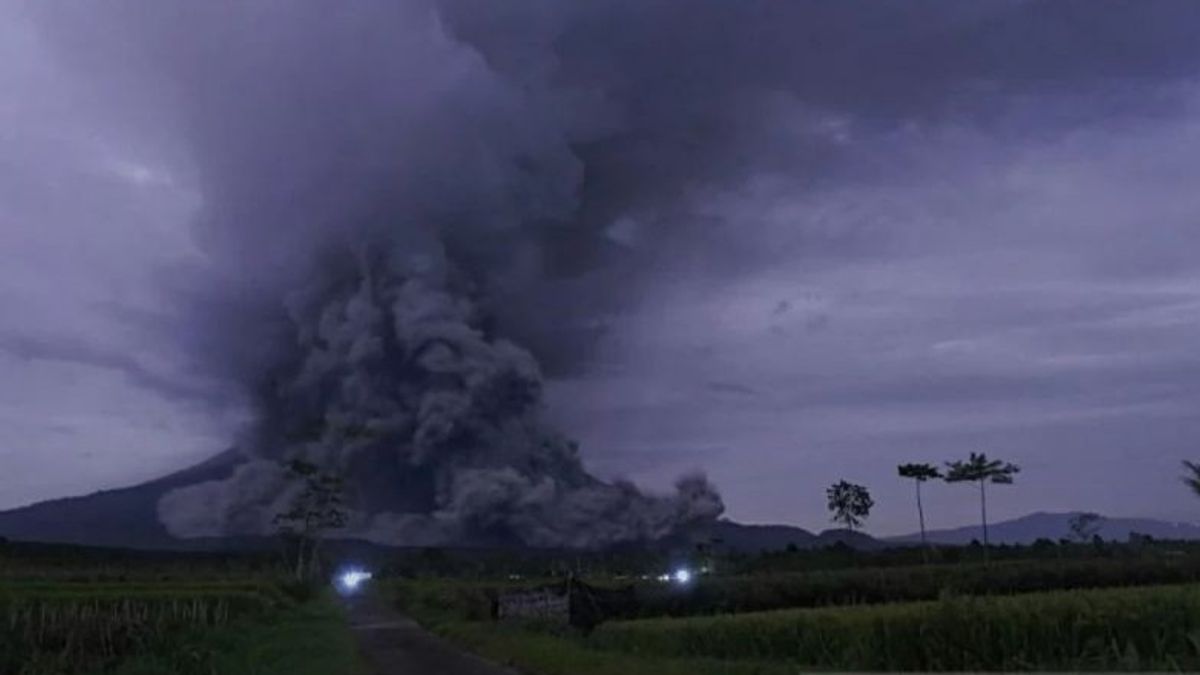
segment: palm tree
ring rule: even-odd
[[[1013,484],[1013,476],[1021,470],[1017,465],[996,460],[989,460],[985,454],[971,452],[967,461],[946,462],[945,480],[949,483],[962,482],[975,482],[979,484],[981,503],[981,514],[984,542],[984,553],[986,561],[989,542],[988,536],[985,486],[988,482],[998,484]]]
[[[898,474],[902,477],[913,479],[916,487],[916,498],[919,518],[922,547],[928,547],[921,495],[921,486],[923,482],[932,479],[940,478],[941,474],[937,468],[931,464],[917,463],[909,463],[898,465]]]
[[[1184,460],[1182,463],[1189,473],[1182,476],[1182,481],[1193,491],[1200,496],[1200,463]]]

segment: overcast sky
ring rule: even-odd
[[[602,331],[578,367],[551,370],[549,402],[553,418],[580,440],[587,463],[596,473],[664,489],[681,471],[702,467],[721,490],[733,519],[826,528],[824,487],[842,478],[870,486],[878,504],[867,529],[887,535],[915,530],[910,484],[895,476],[898,462],[950,460],[978,450],[1022,465],[1016,485],[998,487],[988,507],[997,519],[1039,510],[1094,510],[1113,515],[1195,520],[1200,504],[1178,481],[1180,460],[1200,458],[1200,64],[1190,36],[1198,14],[1189,3],[1059,3],[1075,10],[1050,22],[1026,3],[992,3],[979,16],[948,3],[921,3],[922,13],[955,17],[921,31],[842,22],[839,31],[885,34],[860,55],[831,45],[828,69],[812,61],[789,66],[752,147],[775,158],[789,148],[818,159],[732,165],[702,190],[682,188],[670,211],[689,225],[655,233],[637,214],[615,217],[604,230],[622,248],[656,247],[636,286],[610,287],[624,297],[593,316]],[[190,167],[198,151],[163,108],[145,102],[117,64],[100,80],[79,64],[81,51],[25,3],[0,0],[0,398],[0,508],[130,484],[182,468],[227,448],[250,413],[224,382],[195,371],[177,335],[149,327],[144,317],[173,312],[180,272],[205,262],[194,223],[210,197]],[[938,485],[927,491],[928,524],[934,528],[974,522],[978,502],[967,487]],[[458,35],[503,69],[499,48],[462,20]],[[562,47],[562,67],[609,48],[600,32],[586,47]],[[823,16],[815,11],[804,30],[820,35]],[[819,61],[825,48],[815,43],[804,54]]]

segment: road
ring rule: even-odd
[[[394,610],[369,592],[346,599],[351,626],[364,659],[370,665],[370,675],[519,675],[516,671],[500,667],[459,649],[446,641],[422,629],[417,623]]]

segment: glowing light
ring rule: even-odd
[[[681,584],[686,584],[690,582],[693,576],[691,571],[685,568],[682,568],[675,571],[672,576],[675,582]]]
[[[338,585],[343,592],[350,593],[357,591],[362,584],[372,578],[372,573],[357,568],[346,570],[338,575]]]

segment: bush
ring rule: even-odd
[[[401,610],[428,625],[449,621],[474,620],[486,620],[491,618],[497,584],[429,580],[396,582],[389,585],[394,603]]]
[[[324,587],[323,583],[313,580],[298,580],[293,579],[279,583],[279,588],[282,593],[291,600],[297,602],[302,603],[310,601],[319,595]]]

